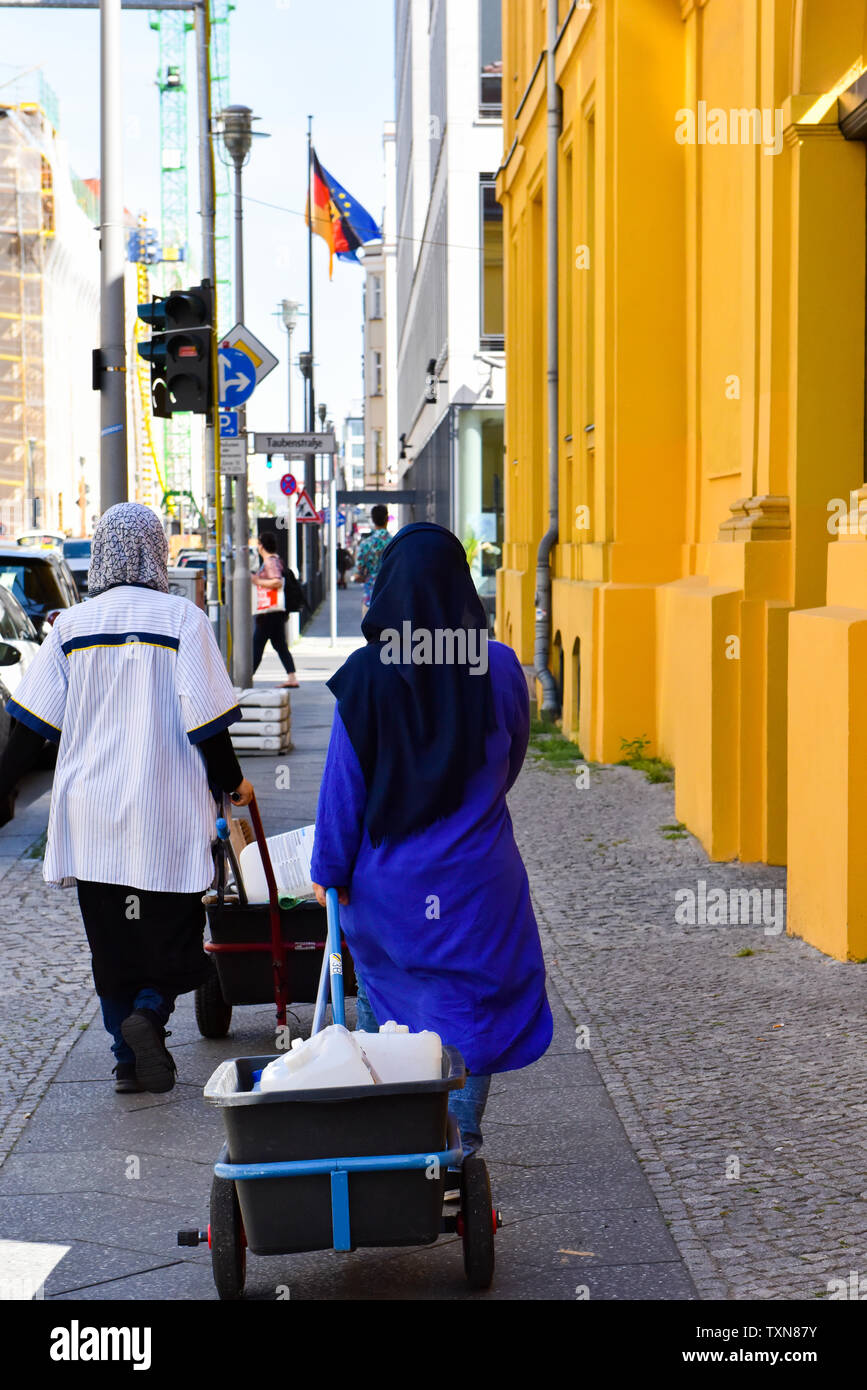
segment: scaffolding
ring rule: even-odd
[[[160,467],[154,436],[154,426],[151,402],[150,363],[137,353],[138,343],[147,337],[146,324],[136,316],[134,321],[132,350],[129,358],[135,365],[135,387],[131,394],[136,452],[136,500],[154,508],[160,507],[166,486]],[[139,261],[136,265],[138,303],[149,302],[151,293],[147,265]]]

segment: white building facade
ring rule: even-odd
[[[494,195],[494,177],[502,156],[502,65],[500,0],[396,0],[397,428],[401,448],[399,486],[422,494],[420,504],[402,509],[401,520],[430,519],[452,528],[464,542],[485,542],[490,549],[474,544],[473,572],[481,593],[493,592],[498,547],[502,541],[503,483],[504,333],[502,211]]]
[[[395,123],[386,122],[383,135],[384,171],[384,200],[382,216],[382,241],[367,244],[360,253],[365,273],[363,294],[364,342],[363,359],[364,381],[364,432],[365,454],[364,486],[369,489],[394,488],[398,480],[397,397],[397,346],[395,206]]]

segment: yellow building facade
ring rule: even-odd
[[[867,2],[853,0],[559,0],[555,59],[562,104],[558,145],[559,539],[553,551],[551,667],[562,696],[563,727],[591,761],[621,758],[621,740],[642,737],[676,768],[676,812],[715,859],[788,863],[788,929],[842,960],[867,958],[867,858],[859,845],[867,799],[867,531],[865,475],[865,146],[840,131],[838,96],[851,90],[867,64]],[[504,209],[507,377],[504,550],[498,578],[498,634],[528,663],[533,657],[536,550],[548,523],[546,376],[546,6],[557,0],[503,0],[504,156],[496,187]]]

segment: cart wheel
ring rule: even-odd
[[[208,979],[195,990],[195,1017],[200,1032],[205,1038],[216,1039],[225,1037],[229,1030],[232,1014],[232,1006],[226,1003],[223,997],[216,967],[211,961]]]
[[[246,1241],[234,1182],[215,1177],[212,1184],[210,1204],[210,1224],[209,1237],[211,1252],[213,1276],[220,1300],[237,1300],[242,1297],[246,1274]]]
[[[484,1159],[474,1156],[464,1159],[461,1170],[461,1229],[466,1279],[472,1289],[487,1289],[491,1286],[494,1270],[494,1225],[489,1177]]]

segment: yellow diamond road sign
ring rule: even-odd
[[[255,371],[257,386],[278,363],[278,359],[242,324],[237,324],[230,332],[220,339],[220,343],[245,353],[249,359]]]

